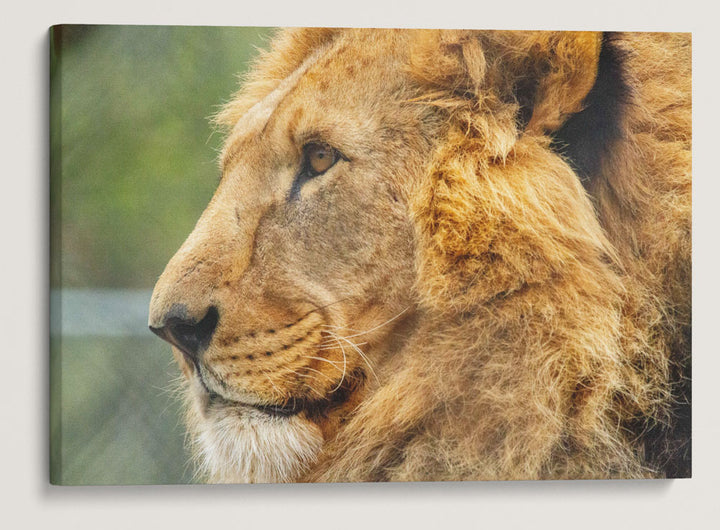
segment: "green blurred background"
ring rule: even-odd
[[[222,133],[214,132],[208,118],[239,88],[237,76],[245,71],[258,46],[265,46],[273,30],[260,28],[118,26],[61,26],[51,29],[51,175],[50,186],[51,226],[51,359],[50,448],[51,482],[57,484],[124,484],[179,483],[192,481],[192,470],[187,463],[179,399],[171,393],[172,380],[180,376],[168,346],[146,330],[147,308],[152,287],[165,265],[188,234],[213,193],[218,180],[217,152],[222,142]]]

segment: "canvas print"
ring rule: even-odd
[[[51,480],[58,484],[199,482],[230,483],[676,478],[691,476],[691,35],[677,33],[289,28],[53,27],[52,126]]]

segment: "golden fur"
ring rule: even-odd
[[[173,348],[188,380],[188,423],[203,477],[211,481],[326,481],[680,477],[689,474],[691,210],[690,40],[688,35],[465,31],[304,29],[281,31],[260,58],[241,91],[217,118],[229,131],[222,157],[223,181],[194,231],[168,265],[153,294],[149,325],[177,346],[170,322],[203,323],[216,310],[211,336],[197,354]],[[299,181],[307,143],[326,143],[342,155],[326,173]],[[298,407],[278,415],[267,407]]]

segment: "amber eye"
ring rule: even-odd
[[[326,144],[320,143],[308,143],[304,148],[305,166],[310,176],[316,176],[324,173],[330,169],[339,159],[339,154],[335,149]]]

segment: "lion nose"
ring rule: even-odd
[[[162,326],[158,327],[149,326],[150,330],[166,341],[179,348],[190,361],[196,362],[200,353],[208,346],[218,323],[219,315],[217,307],[210,306],[202,319],[198,320],[187,318],[187,307],[176,305],[165,315]]]

